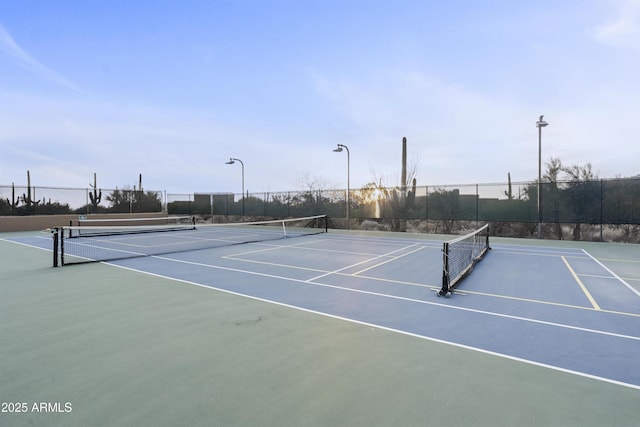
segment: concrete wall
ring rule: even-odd
[[[0,232],[27,231],[39,231],[54,227],[67,226],[73,221],[73,225],[77,225],[78,215],[37,215],[35,216],[0,216]],[[164,213],[142,213],[140,214],[94,214],[86,215],[87,219],[119,219],[142,218],[158,218],[168,216]]]

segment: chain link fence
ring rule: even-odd
[[[149,213],[164,212],[170,215],[196,215],[211,221],[234,219],[300,217],[322,214],[330,215],[334,228],[349,228],[438,233],[461,233],[486,222],[492,223],[492,234],[516,237],[536,237],[539,224],[543,238],[635,242],[640,242],[640,177],[587,181],[566,181],[550,183],[525,182],[485,184],[429,186],[410,188],[370,186],[349,191],[348,206],[346,190],[317,190],[237,194],[221,193],[168,194],[163,191],[145,191],[127,188],[111,190],[10,186],[0,186],[0,216],[109,213]]]
[[[162,212],[166,198],[163,191],[154,191],[138,190],[134,188],[112,189],[95,189],[65,188],[30,186],[0,186],[0,216],[17,216],[40,215],[114,213],[149,213]]]

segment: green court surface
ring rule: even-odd
[[[640,390],[367,325],[99,263],[52,269],[50,252],[2,240],[0,235],[0,372],[0,426],[438,426],[640,426]],[[543,244],[582,247],[635,288],[640,288],[639,248],[635,245],[553,242]]]

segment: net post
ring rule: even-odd
[[[53,268],[58,267],[58,251],[59,239],[58,228],[54,228],[53,230],[52,228],[53,251]]]
[[[60,265],[63,266],[65,265],[64,258],[64,233],[65,235],[64,227],[60,227],[59,230],[59,235]]]
[[[328,227],[329,219],[328,215],[324,215],[324,232],[327,233],[328,233]]]
[[[486,234],[486,240],[485,244],[488,249],[492,249],[490,247],[489,241],[490,229],[491,228],[490,224],[487,225]]]
[[[443,267],[442,282],[442,286],[439,292],[438,291],[438,296],[446,296],[449,291],[449,261],[448,257],[449,247],[449,243],[444,241],[443,248]]]

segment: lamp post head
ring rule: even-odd
[[[343,150],[342,146],[339,144],[338,144],[337,148],[332,151],[337,152],[342,152]]]
[[[547,122],[543,120],[543,115],[541,115],[538,122],[536,124],[537,127],[540,128],[548,126],[548,124]]]
[[[224,164],[228,164],[231,165],[235,163],[235,162],[231,157],[230,160]]]

